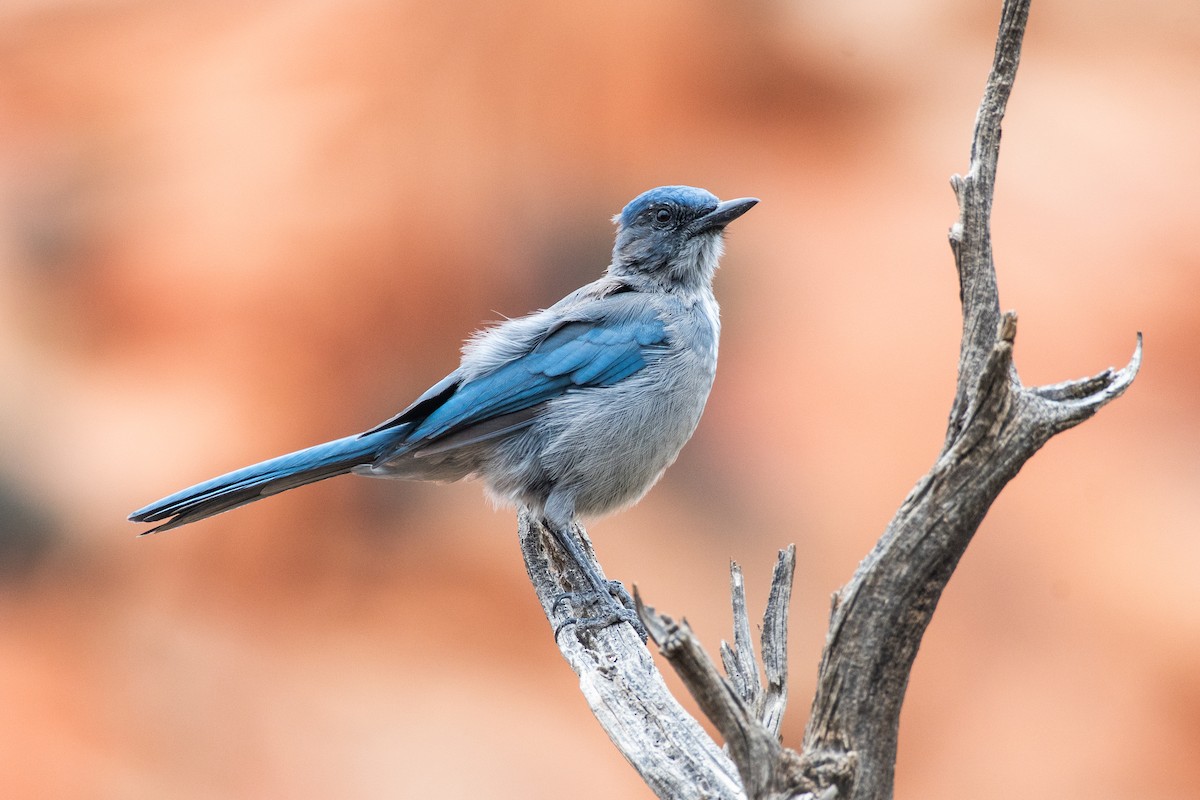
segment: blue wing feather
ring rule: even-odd
[[[539,405],[573,390],[613,385],[637,373],[666,349],[667,333],[662,321],[610,313],[599,318],[564,323],[551,330],[529,352],[485,374],[465,381],[460,368],[432,387],[400,414],[361,435],[347,437],[246,467],[171,495],[132,514],[132,520],[163,523],[146,533],[170,529],[257,500],[263,496],[336,475],[407,450],[417,455],[431,455],[500,436],[533,423]]]
[[[414,425],[405,438],[407,443],[418,448],[441,437],[499,416],[527,409],[560,396],[569,390],[612,385],[631,376],[646,366],[661,350],[667,336],[664,324],[655,317],[651,320],[630,320],[573,321],[561,325],[544,337],[529,353],[486,374],[461,384],[421,421],[413,420]]]

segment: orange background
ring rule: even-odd
[[[966,168],[970,130],[992,52],[999,2],[604,2],[90,2],[14,0],[0,7],[0,569],[0,796],[109,798],[310,797],[597,798],[650,796],[592,719],[548,633],[522,569],[511,511],[491,512],[474,484],[439,486],[339,478],[163,536],[139,541],[123,516],[152,499],[222,471],[373,425],[455,366],[458,342],[480,322],[546,305],[603,270],[612,241],[608,218],[640,190],[685,182],[764,201],[734,227],[717,285],[725,327],[720,374],[699,432],[665,479],[637,508],[590,525],[603,565],[667,613],[686,615],[712,651],[728,632],[727,559],[745,564],[752,607],[760,610],[776,549],[798,543],[785,743],[799,744],[832,593],[850,574],[941,445],[960,338],[957,287],[945,232],[957,214],[947,177]],[[1004,139],[993,224],[1003,306],[1020,312],[1016,359],[1026,383],[1055,382],[1124,363],[1144,329],[1146,365],[1128,395],[1038,453],[996,503],[945,595],[916,662],[901,728],[897,796],[935,798],[1080,797],[1193,797],[1200,780],[1200,246],[1199,242],[1200,8],[1193,0],[1125,3],[1036,2]]]

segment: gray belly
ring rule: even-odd
[[[670,365],[661,361],[621,384],[572,392],[551,402],[537,424],[501,445],[480,471],[492,495],[498,500],[526,505],[540,512],[551,492],[569,493],[577,514],[596,515],[610,512],[638,500],[673,462],[699,422],[712,382],[716,363],[688,354],[686,363]]]

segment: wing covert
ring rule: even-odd
[[[649,319],[613,319],[567,321],[554,328],[525,355],[511,361],[488,373],[461,384],[422,420],[416,421],[405,441],[417,447],[499,416],[521,411],[556,398],[571,390],[612,385],[633,375],[662,353],[667,340],[665,325],[656,317]]]

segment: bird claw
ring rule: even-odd
[[[602,592],[595,590],[589,591],[566,591],[559,594],[554,598],[551,608],[551,614],[556,613],[560,606],[567,602],[579,601],[584,602],[589,598],[597,598],[602,596]],[[620,580],[610,580],[605,583],[609,595],[624,608],[631,611],[635,610],[635,605],[633,599]]]
[[[555,598],[551,607],[551,615],[555,614],[561,605],[568,602],[594,605],[599,613],[570,617],[558,623],[553,631],[556,643],[560,633],[568,627],[574,626],[577,638],[586,632],[605,628],[616,624],[629,623],[645,644],[648,640],[648,632],[635,611],[632,599],[620,581],[607,581],[607,592],[593,591],[582,591],[564,592]]]
[[[617,580],[610,580],[607,587],[610,594],[616,600],[626,609],[630,611],[636,611],[634,600],[621,581]]]

